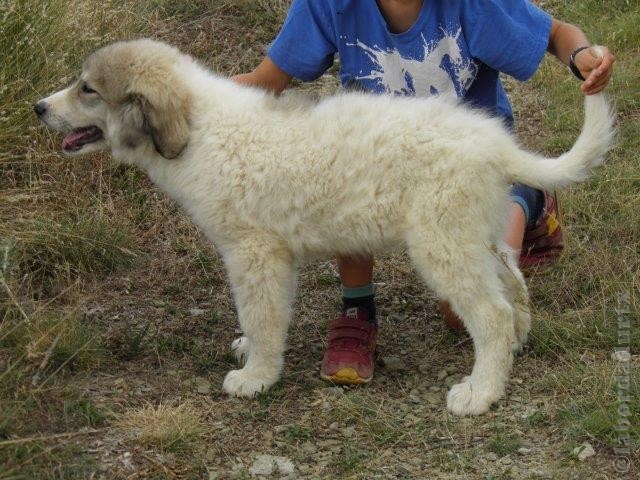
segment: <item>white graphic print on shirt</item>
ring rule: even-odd
[[[422,35],[423,49],[423,58],[406,58],[396,49],[383,50],[376,46],[370,47],[359,40],[346,45],[361,48],[373,64],[373,68],[369,74],[354,77],[359,80],[374,80],[388,93],[399,95],[415,95],[420,96],[445,95],[455,95],[462,97],[475,79],[478,69],[478,64],[471,58],[464,55],[459,43],[461,28],[454,32],[443,29],[443,38],[429,42]]]

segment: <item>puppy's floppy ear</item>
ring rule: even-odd
[[[143,99],[135,95],[129,95],[122,104],[120,109],[120,113],[122,124],[120,131],[120,142],[126,147],[131,149],[135,148],[144,141],[145,137],[149,134],[146,119],[143,112],[142,105]]]
[[[168,159],[173,159],[179,156],[189,141],[189,134],[191,103],[191,98],[182,85],[180,80],[171,75],[159,77],[146,75],[135,87],[135,93],[130,96],[130,104],[140,111],[144,119],[144,129],[152,138],[156,150],[164,157]]]

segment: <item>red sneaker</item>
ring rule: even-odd
[[[353,307],[343,311],[341,315],[331,322],[328,339],[328,345],[324,355],[321,367],[321,378],[336,384],[361,384],[369,382],[373,378],[374,366],[374,353],[377,337],[377,326],[368,320],[368,311],[363,308]]]
[[[524,268],[529,268],[544,265],[549,265],[557,261],[563,253],[564,247],[564,237],[559,221],[559,212],[557,199],[554,193],[545,192],[545,204],[542,215],[533,227],[529,228],[525,231],[522,248],[519,261],[520,266]]]

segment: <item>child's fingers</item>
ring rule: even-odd
[[[593,88],[587,91],[584,91],[584,94],[587,95],[593,95],[598,93],[602,91],[606,86],[607,85],[602,85],[595,88]]]
[[[611,74],[606,74],[597,82],[592,86],[592,89],[602,89],[606,87],[609,83],[610,82]]]
[[[584,86],[588,88],[597,83],[602,79],[605,74],[606,73],[598,70],[593,70],[587,77],[584,82]]]
[[[612,70],[614,62],[615,62],[615,58],[612,54],[608,53],[602,58],[602,60],[595,70],[599,75],[609,72]]]
[[[610,79],[611,75],[609,74],[604,74],[589,83],[585,82],[584,85],[585,92],[599,88],[601,88],[607,85]]]
[[[608,84],[610,80],[611,76],[611,70],[604,73],[604,74],[597,78],[597,80],[591,83],[584,82],[581,87],[582,90],[585,94],[590,95],[598,92],[605,88]]]

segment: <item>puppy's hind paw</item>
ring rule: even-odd
[[[454,385],[450,390],[447,396],[447,409],[452,413],[459,416],[474,415],[480,415],[488,411],[492,403],[498,399],[499,395],[492,394],[492,392],[479,386],[468,379],[461,383]]]
[[[245,365],[249,352],[249,341],[247,337],[243,336],[236,339],[232,342],[231,346],[231,350],[237,362],[241,365]]]

